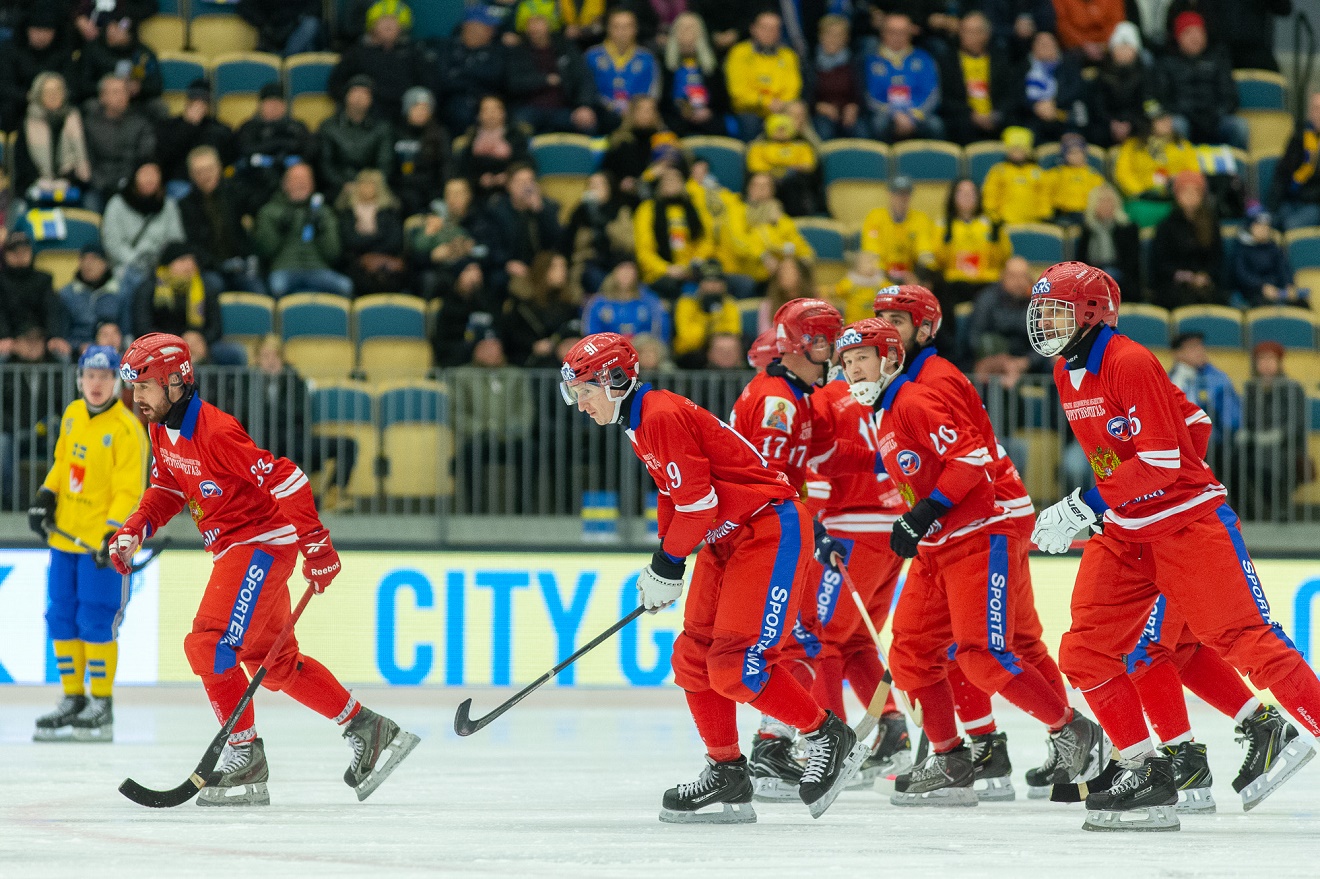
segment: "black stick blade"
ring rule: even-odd
[[[470,716],[472,701],[470,698],[463,701],[457,708],[454,724],[455,732],[460,736],[468,736],[479,730],[482,725],[473,721]]]
[[[171,808],[185,803],[193,798],[206,782],[201,776],[194,774],[186,781],[172,790],[160,791],[149,789],[130,779],[126,779],[118,788],[119,792],[132,801],[140,805],[151,808]]]

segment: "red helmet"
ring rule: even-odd
[[[864,405],[872,405],[886,386],[895,378],[901,369],[905,356],[902,340],[896,328],[883,318],[874,317],[861,320],[848,326],[835,342],[835,351],[840,360],[846,351],[861,348],[875,348],[882,362],[880,375],[877,381],[849,379],[850,391],[853,397]],[[889,363],[891,367],[887,373],[884,368],[884,363]]]
[[[588,383],[610,391],[629,391],[638,374],[638,354],[628,339],[616,333],[607,332],[589,335],[575,344],[566,355],[561,368],[561,389],[566,401],[571,405],[576,402],[578,388]]]
[[[747,357],[749,365],[758,370],[762,370],[774,359],[780,355],[777,347],[775,329],[770,329],[760,334],[755,340],[749,350]]]
[[[184,340],[176,335],[156,332],[138,337],[130,346],[121,359],[119,370],[120,378],[127,383],[154,380],[164,387],[169,387],[171,377],[177,375],[183,384],[192,384],[194,380],[189,348]]]
[[[1050,356],[1061,353],[1075,335],[1101,323],[1116,327],[1121,296],[1117,283],[1104,271],[1081,262],[1071,261],[1057,264],[1047,269],[1033,286],[1028,315],[1029,338],[1033,347],[1041,355]]]
[[[824,300],[812,298],[799,298],[787,302],[776,311],[772,323],[779,354],[806,354],[811,348],[816,337],[823,335],[832,347],[844,324],[842,316],[834,306]]]
[[[914,325],[919,329],[923,324],[928,325],[931,338],[937,334],[942,322],[942,311],[939,301],[931,291],[923,286],[914,284],[908,284],[899,286],[888,286],[879,290],[874,299],[873,310],[877,316],[884,311],[899,311],[908,313],[911,317]]]

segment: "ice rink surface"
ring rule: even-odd
[[[1219,814],[1184,818],[1180,834],[1098,834],[1082,832],[1082,808],[1026,800],[1022,772],[1044,757],[1044,730],[1027,716],[995,700],[1001,728],[1009,733],[1018,801],[966,809],[898,809],[871,791],[847,792],[817,821],[799,804],[756,804],[759,824],[727,827],[660,825],[656,816],[664,789],[697,776],[703,753],[678,690],[573,692],[546,688],[473,737],[461,739],[452,732],[454,708],[468,694],[478,717],[507,697],[506,691],[355,690],[360,699],[422,736],[421,746],[365,804],[341,781],[351,753],[333,725],[281,695],[264,692],[258,698],[258,724],[271,766],[271,807],[225,810],[186,805],[160,812],[137,807],[115,791],[127,775],[153,788],[171,788],[186,779],[217,727],[199,687],[122,688],[116,698],[116,744],[32,744],[32,721],[56,702],[55,688],[0,688],[0,878],[219,876],[260,877],[403,876],[744,876],[1037,877],[1320,876],[1320,759],[1255,810],[1245,815],[1230,785],[1245,752],[1233,740],[1231,721],[1193,700],[1193,730],[1208,747]],[[756,724],[749,710],[739,718],[746,739]]]

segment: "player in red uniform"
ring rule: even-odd
[[[1267,602],[1224,489],[1197,452],[1178,391],[1151,352],[1116,332],[1119,298],[1118,284],[1101,270],[1074,261],[1050,267],[1033,288],[1028,320],[1032,346],[1044,356],[1060,356],[1053,375],[1068,422],[1097,475],[1097,486],[1084,494],[1078,489],[1040,514],[1031,540],[1048,553],[1066,552],[1079,529],[1100,525],[1103,531],[1086,542],[1072,598],[1072,625],[1060,648],[1060,666],[1080,689],[1119,750],[1125,772],[1111,789],[1088,794],[1088,829],[1177,829],[1177,794],[1170,757],[1157,752],[1148,735],[1139,697],[1121,658],[1137,643],[1158,593],[1163,593],[1202,641],[1276,697],[1313,735],[1320,735],[1320,682],[1269,612]],[[1259,774],[1248,784],[1260,790],[1277,788],[1314,754],[1281,717],[1255,731]],[[1148,810],[1140,819],[1122,821],[1123,811]]]
[[[836,345],[855,399],[874,410],[877,455],[909,509],[894,523],[890,546],[901,556],[914,558],[894,618],[891,672],[897,685],[922,705],[925,731],[935,752],[909,775],[898,777],[892,802],[898,805],[976,805],[972,753],[958,735],[946,667],[950,652],[977,688],[999,693],[1049,727],[1059,759],[1073,779],[1098,770],[1101,741],[1100,727],[1072,710],[1036,668],[1013,653],[1015,578],[1022,576],[1022,555],[1011,546],[1018,536],[1005,511],[995,504],[986,439],[956,415],[943,396],[903,374],[905,356],[899,332],[882,318],[869,318],[848,327]]]
[[[296,465],[255,446],[237,420],[203,400],[196,394],[189,350],[181,337],[153,332],[136,339],[121,360],[120,377],[132,385],[135,402],[147,419],[154,458],[148,487],[137,508],[110,540],[114,566],[125,575],[140,543],[187,506],[215,563],[184,648],[192,670],[199,675],[219,721],[227,721],[250,683],[246,673],[267,661],[263,687],[286,694],[339,724],[354,753],[343,779],[365,800],[418,742],[418,738],[360,704],[321,663],[299,651],[295,636],[288,639],[279,655],[268,659],[265,654],[291,615],[288,581],[301,550],[303,575],[319,594],[340,572],[339,556],[319,518],[306,475]],[[267,762],[250,703],[230,736],[219,766],[220,780],[200,790],[198,805],[269,805]]]
[[[665,793],[660,818],[666,822],[743,823],[755,821],[751,772],[738,744],[736,704],[743,701],[805,733],[807,760],[797,792],[814,817],[821,815],[860,767],[867,751],[843,721],[819,706],[778,660],[804,595],[813,530],[793,487],[737,432],[689,400],[639,381],[636,350],[618,334],[604,333],[587,336],[569,350],[562,368],[564,398],[601,425],[621,425],[659,489],[658,522],[661,546],[637,578],[643,604],[653,612],[674,603],[681,594],[687,557],[705,543],[697,558],[672,661],[677,685],[686,691],[688,705],[707,750],[707,767],[696,781],[675,787]]]

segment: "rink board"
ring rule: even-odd
[[[505,685],[527,683],[637,605],[636,580],[643,557],[632,553],[425,553],[345,552],[343,572],[327,593],[313,599],[297,629],[301,649],[328,664],[344,681],[359,684],[464,686]],[[193,680],[181,647],[210,570],[209,555],[174,549],[134,578],[133,595],[121,629],[120,682],[152,684]],[[57,680],[44,624],[47,552],[34,550],[4,550],[0,552],[0,683],[43,683]],[[649,687],[669,682],[671,648],[682,623],[679,609],[643,617],[558,677],[555,686]],[[1261,560],[1256,566],[1274,617],[1309,657],[1320,655],[1320,560]],[[1056,646],[1068,623],[1068,600],[1079,557],[1032,558],[1035,598],[1049,645]]]

